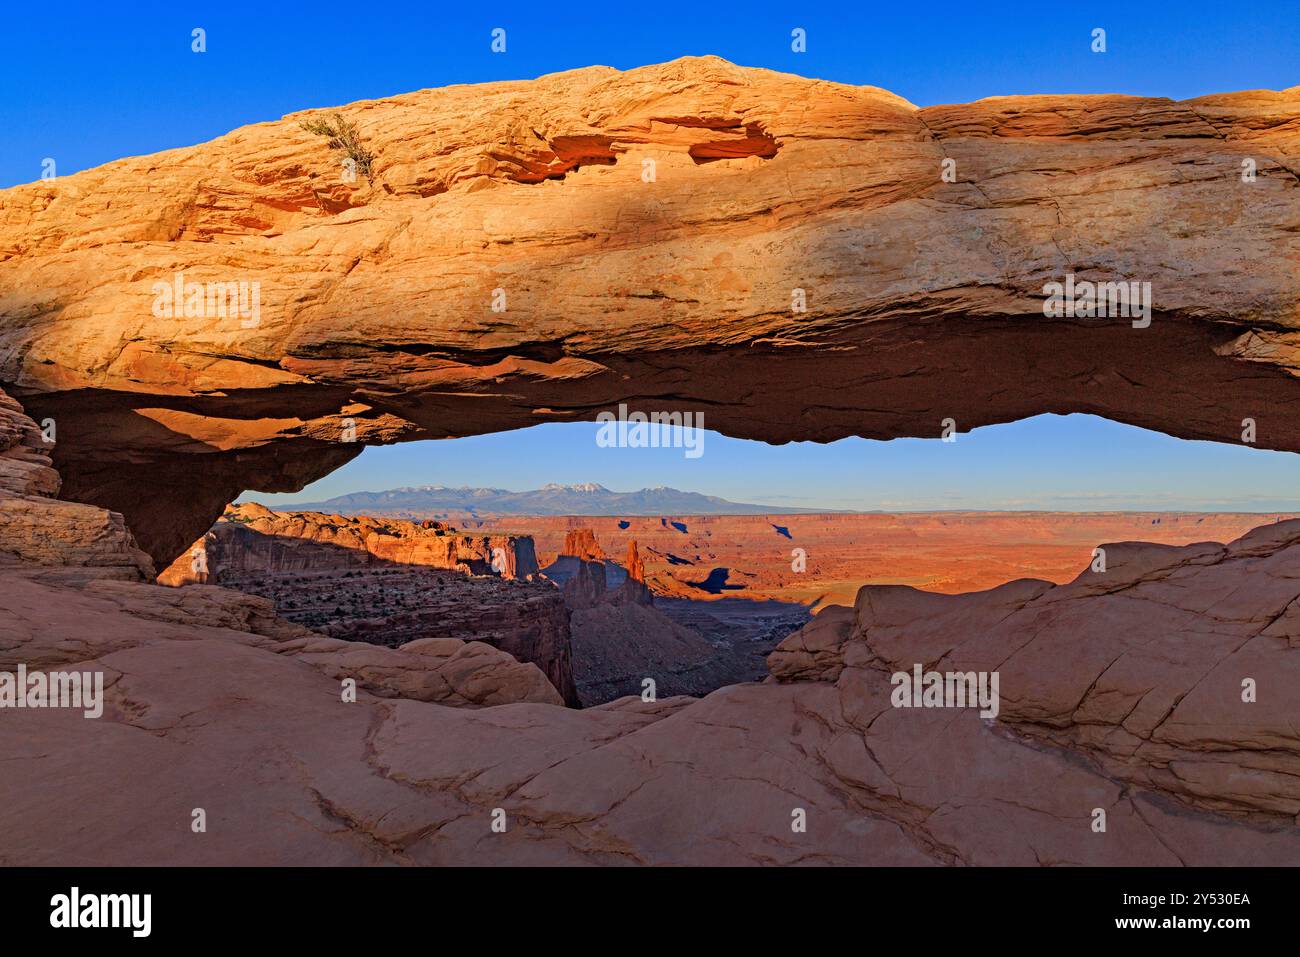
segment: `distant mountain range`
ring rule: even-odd
[[[350,515],[418,516],[441,512],[475,512],[511,515],[577,515],[614,516],[744,514],[782,514],[824,512],[831,510],[739,503],[716,497],[664,487],[617,493],[593,482],[574,485],[548,484],[539,489],[519,492],[495,488],[452,488],[441,486],[406,487],[376,492],[358,492],[335,497],[325,501],[276,506],[278,510],[317,511]]]

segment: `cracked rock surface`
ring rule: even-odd
[[[527,701],[466,709],[425,700],[427,685],[398,659],[355,659],[389,649],[349,649],[268,616],[265,602],[209,586],[175,589],[109,581],[76,588],[5,571],[3,662],[102,668],[111,687],[102,720],[59,709],[0,712],[0,748],[13,772],[0,777],[3,863],[488,863],[1245,864],[1300,863],[1300,740],[1296,733],[1300,659],[1300,521],[1265,526],[1234,542],[1174,548],[1133,543],[1107,546],[1108,569],[1060,586],[1026,580],[966,596],[933,595],[899,587],[865,587],[853,609],[830,608],[773,654],[769,681],[647,703],[632,697],[582,711]],[[918,664],[939,670],[999,670],[1002,700],[997,720],[983,720],[973,708],[892,708],[890,673]],[[340,701],[337,675],[362,675],[357,702]],[[190,812],[207,811],[208,833],[190,833]],[[1257,681],[1257,701],[1242,702],[1242,678]],[[807,832],[790,829],[796,808],[806,812]],[[504,834],[490,827],[497,808],[507,815]],[[1106,812],[1106,832],[1092,830],[1097,808]],[[94,620],[94,635],[70,623]]]

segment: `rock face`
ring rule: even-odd
[[[539,571],[531,538],[509,535],[464,535],[443,523],[338,516],[307,512],[278,512],[255,503],[244,503],[229,507],[214,528],[185,552],[159,576],[160,583],[175,585],[211,580],[216,582],[255,575],[303,570],[322,571],[397,564],[455,570],[470,574],[497,574],[506,579],[532,579]]]
[[[419,599],[398,610],[390,609],[378,614],[333,614],[317,629],[324,634],[355,641],[406,648],[415,640],[465,639],[500,650],[519,661],[535,664],[552,684],[566,704],[577,707],[581,702],[576,686],[570,634],[570,616],[559,591],[547,583],[524,583],[447,575],[433,587],[420,588]],[[347,584],[331,576],[323,580],[320,587],[335,594],[347,592]]]
[[[608,600],[609,594],[607,587],[606,566],[604,562],[579,559],[574,556],[561,556],[556,564],[567,569],[569,573],[567,579],[563,581],[563,596],[566,606],[571,610],[576,610],[590,608]],[[552,574],[558,570],[552,566]],[[566,558],[575,559],[566,562]]]
[[[653,596],[646,582],[645,568],[638,549],[636,540],[632,540],[629,544],[625,566],[626,576],[621,586],[624,601],[633,604],[649,605],[653,603]]]
[[[49,670],[89,662],[105,671],[107,686],[120,679],[105,659],[125,652],[146,657],[161,646],[229,642],[309,664],[336,683],[335,697],[342,700],[338,682],[350,677],[369,695],[478,707],[517,702],[563,705],[560,695],[539,668],[483,643],[442,638],[413,641],[394,649],[327,637],[277,617],[271,601],[224,588],[200,585],[178,589],[141,583],[106,580],[90,581],[80,588],[58,587],[31,574],[28,566],[0,568],[8,599],[1,614],[6,630],[0,645],[0,671],[14,671],[18,664]],[[198,660],[179,680],[200,683],[207,679]],[[127,712],[107,719],[129,722],[140,716],[124,698],[118,704]],[[44,603],[49,606],[32,619],[28,613]],[[179,706],[184,698],[176,697],[166,707]],[[143,702],[136,711],[151,709]]]
[[[584,707],[604,704],[631,694],[639,696],[651,688],[657,696],[690,695],[703,696],[719,688],[753,679],[744,666],[757,664],[749,654],[711,641],[695,630],[683,626],[654,607],[625,601],[609,600],[571,611],[570,626],[574,673],[579,699]],[[610,599],[617,599],[618,592],[610,592]]]
[[[16,559],[42,567],[45,577],[78,580],[113,578],[138,581],[153,577],[151,560],[138,548],[121,515],[95,507],[57,500],[61,479],[51,465],[50,453],[54,444],[15,400],[0,390],[0,559]]]
[[[37,418],[57,421],[64,497],[119,512],[160,567],[172,562],[243,489],[292,490],[331,471],[370,443],[463,435],[594,416],[625,401],[633,410],[707,413],[706,428],[771,441],[938,435],[950,417],[961,430],[1045,412],[1088,412],[1190,438],[1240,441],[1245,417],[1255,420],[1258,446],[1300,451],[1300,271],[1300,89],[1223,94],[1182,102],[1125,96],[1024,96],[921,109],[886,91],[794,77],[700,57],[622,72],[600,66],[526,81],[422,91],[342,108],[375,158],[372,180],[344,181],[336,154],[299,124],[309,113],[242,128],[214,141],[0,192],[0,382]],[[1152,322],[1043,317],[1045,286],[1070,274],[1082,281],[1150,282]]]
[[[110,581],[75,589],[6,573],[0,662],[81,663],[107,674],[108,705],[100,721],[56,710],[9,710],[0,721],[0,750],[22,771],[0,775],[4,864],[686,863],[1292,865],[1300,860],[1300,751],[1294,725],[1300,682],[1300,521],[1270,525],[1226,546],[1107,545],[1107,572],[1085,572],[1069,586],[1022,580],[979,594],[943,597],[894,586],[863,589],[854,609],[827,610],[773,658],[772,682],[725,688],[702,699],[623,700],[581,711],[531,703],[457,709],[420,699],[407,664],[364,665],[376,687],[349,704],[339,700],[336,645],[324,645],[330,663],[312,661],[312,637],[288,633],[263,602],[205,586],[177,589]],[[891,672],[917,664],[943,669],[999,669],[1002,707],[996,720],[982,720],[973,708],[892,708]],[[191,808],[206,807],[210,833],[196,838],[188,829]],[[507,813],[506,834],[491,831],[495,807]],[[1257,700],[1243,702],[1243,678],[1256,680]],[[806,812],[807,831],[791,830],[794,809]],[[1092,828],[1098,809],[1106,813],[1106,831]]]
[[[603,561],[605,556],[597,541],[592,528],[577,528],[566,531],[563,547],[561,554],[565,556],[571,556],[583,562]]]
[[[561,584],[565,602],[571,610],[585,610],[601,604],[653,604],[653,596],[645,581],[645,570],[634,540],[629,544],[625,565],[621,568],[604,560],[604,554],[591,529],[583,528],[567,532],[563,552],[547,568],[547,574]],[[610,589],[609,574],[611,570],[618,580],[617,588]]]
[[[57,472],[52,468],[49,453],[52,443],[47,443],[42,432],[16,401],[0,391],[0,491],[7,495],[56,497],[61,483]]]
[[[607,703],[627,695],[641,695],[651,688],[657,696],[704,695],[728,684],[757,680],[768,675],[760,657],[776,645],[775,637],[765,642],[752,641],[749,630],[729,628],[709,616],[690,615],[671,605],[669,612],[654,606],[654,598],[644,579],[645,571],[635,541],[629,544],[625,566],[591,557],[605,554],[591,528],[575,528],[566,533],[564,547],[576,553],[559,555],[545,570],[545,574],[562,585],[564,601],[570,612],[569,623],[574,679],[579,700],[586,707]],[[694,624],[713,625],[721,634],[706,634]],[[798,626],[790,624],[779,637]],[[677,619],[690,618],[690,625]]]
[[[579,704],[572,671],[568,613],[559,590],[541,580],[530,538],[510,535],[464,535],[442,523],[274,511],[254,502],[231,506],[217,524],[159,577],[160,583],[177,586],[206,581],[270,599],[281,616],[331,637],[407,649],[420,640],[451,639],[492,646],[521,661],[537,665],[569,705]]]
[[[1224,813],[1300,837],[1300,740],[1293,722],[1300,703],[1300,588],[1300,521],[1261,527],[1231,544],[1204,543],[1178,548],[1135,542],[1106,546],[1106,570],[1086,570],[1067,586],[1025,579],[971,595],[947,596],[890,586],[862,588],[854,609],[831,609],[784,643],[769,659],[777,680],[834,682],[847,709],[870,697],[886,674],[911,670],[917,664],[937,672],[1000,672],[1001,706],[994,732],[1056,753],[1076,755],[1112,781],[1174,798],[1184,807]],[[903,711],[885,712],[881,736],[905,719]]]

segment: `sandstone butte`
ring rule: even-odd
[[[1300,88],[1211,95],[1184,102],[1128,96],[1016,96],[921,109],[883,90],[807,79],[698,57],[623,72],[599,66],[523,81],[428,90],[340,107],[375,156],[372,181],[343,182],[339,155],[299,124],[330,112],[318,109],[239,129],[213,141],[0,191],[0,383],[35,419],[56,421],[64,497],[118,511],[161,569],[199,537],[241,490],[291,491],[345,463],[367,443],[458,436],[596,416],[624,401],[633,409],[703,412],[708,429],[769,441],[939,435],[946,417],[964,429],[1045,412],[1088,412],[1189,438],[1241,441],[1244,418],[1254,419],[1259,447],[1300,451]],[[1154,320],[1145,330],[1121,320],[1045,319],[1042,287],[1072,272],[1080,279],[1151,282]],[[260,283],[257,319],[155,314],[155,283],[169,284]],[[806,290],[807,313],[792,312],[793,289]],[[955,160],[956,183],[940,177],[947,158]],[[493,311],[494,290],[505,290],[505,311]]]
[[[1125,97],[1015,97],[920,110],[886,93],[748,70],[706,57],[621,73],[599,67],[528,82],[429,91],[344,108],[376,155],[374,183],[340,184],[336,158],[292,119],[245,128],[213,142],[0,193],[0,402],[0,667],[97,668],[110,686],[102,720],[46,708],[7,711],[0,722],[0,751],[16,770],[0,776],[0,864],[459,863],[1287,864],[1300,862],[1300,615],[1300,522],[1274,522],[1226,544],[1109,544],[1107,568],[1062,585],[1024,579],[963,596],[866,586],[852,608],[827,609],[771,655],[769,680],[687,697],[568,710],[538,669],[474,642],[389,649],[326,638],[276,618],[270,601],[203,584],[169,589],[146,580],[207,530],[237,490],[294,488],[349,459],[364,442],[440,437],[592,416],[614,402],[707,411],[710,428],[773,441],[937,433],[945,416],[967,427],[1048,411],[1087,411],[1189,437],[1237,440],[1245,416],[1257,420],[1259,445],[1295,451],[1300,90],[1227,94],[1182,103]],[[1064,273],[1153,282],[1153,325],[1042,319],[1040,286]],[[893,709],[890,674],[917,661],[938,670],[999,670],[1002,700],[996,721],[968,709]],[[151,286],[179,272],[194,281],[261,281],[261,322],[153,317]],[[210,833],[197,840],[188,827],[192,807],[207,808]],[[938,179],[941,158],[957,159],[958,183]],[[794,287],[808,290],[809,312],[789,312]],[[508,811],[507,833],[490,833],[494,807]],[[357,702],[339,699],[344,677],[358,679]],[[641,183],[642,158],[657,159],[655,183]],[[508,290],[509,310],[490,311],[495,288]],[[1256,161],[1258,181],[1241,182],[1242,158]],[[791,831],[793,809],[806,810],[808,831]],[[35,423],[58,425],[52,447]]]

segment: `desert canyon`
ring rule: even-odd
[[[342,107],[375,155],[371,178],[340,182],[335,155],[293,115],[202,143],[0,193],[0,669],[92,669],[106,676],[103,718],[52,709],[0,711],[0,803],[0,864],[1297,864],[1300,853],[1300,522],[1285,514],[513,516],[361,516],[269,510],[255,493],[300,490],[374,444],[465,436],[593,417],[616,405],[701,412],[712,430],[767,442],[937,436],[946,417],[967,429],[1048,412],[1086,412],[1185,438],[1238,442],[1248,417],[1263,448],[1300,453],[1300,87],[1174,101],[1123,96],[1023,96],[920,109],[895,95],[698,57],[622,72],[601,66],[522,81],[429,90]],[[1146,276],[1156,291],[1152,326],[1042,316],[1041,287],[1063,273]],[[1000,713],[892,707],[890,676],[913,668],[1001,674]],[[157,315],[155,283],[259,282],[258,315]],[[810,574],[790,569],[791,549],[806,548]],[[1259,181],[1242,186],[1242,157],[1256,162]],[[206,809],[208,833],[190,831],[193,808]],[[943,159],[956,158],[957,182],[939,178]],[[793,288],[807,292],[807,312],[791,312]]]

